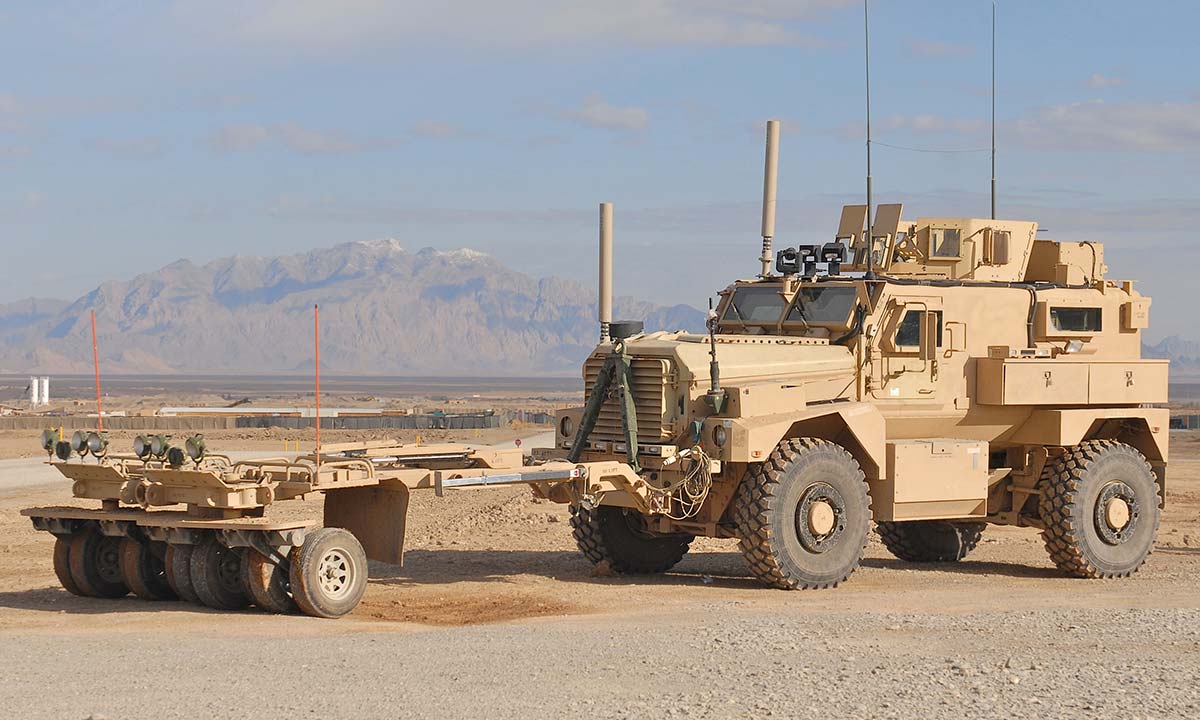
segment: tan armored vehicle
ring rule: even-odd
[[[727,286],[710,318],[710,334],[642,333],[636,323],[607,323],[608,249],[601,249],[601,343],[584,366],[588,405],[559,414],[559,455],[577,463],[624,459],[623,476],[614,483],[591,472],[589,491],[575,502],[574,533],[585,556],[623,572],[661,572],[682,558],[693,536],[737,538],[754,574],[772,587],[830,587],[849,577],[861,559],[872,520],[889,551],[909,561],[954,561],[972,551],[987,523],[1040,527],[1052,560],[1064,573],[1083,577],[1129,576],[1151,551],[1162,505],[1168,440],[1168,411],[1147,405],[1167,401],[1167,362],[1140,359],[1140,331],[1147,326],[1150,299],[1136,292],[1131,281],[1109,281],[1101,244],[1041,240],[1034,222],[938,217],[903,218],[901,205],[880,205],[868,232],[866,206],[847,206],[831,243],[780,250],[771,268],[777,125],[769,126],[760,276]]]
[[[139,438],[132,455],[109,454],[103,433],[78,431],[70,442],[49,431],[42,443],[82,504],[26,509],[35,527],[55,534],[54,568],[67,591],[86,596],[189,600],[225,610],[253,604],[265,610],[338,618],[356,607],[367,585],[367,559],[400,563],[410,491],[527,484],[540,496],[571,505],[574,536],[587,559],[621,573],[663,572],[681,560],[694,536],[736,538],[756,577],[779,589],[831,587],[846,579],[859,564],[873,521],[890,551],[909,561],[956,561],[971,552],[987,523],[1040,527],[1053,563],[1071,576],[1127,577],[1150,553],[1162,505],[1167,457],[1168,411],[1148,405],[1166,402],[1167,363],[1139,358],[1150,302],[1127,281],[1109,281],[1101,245],[1038,240],[1036,223],[966,218],[903,218],[900,205],[880,205],[868,231],[866,206],[847,206],[831,243],[782,249],[773,257],[777,122],[768,132],[760,275],[726,287],[710,312],[709,333],[642,332],[641,324],[611,319],[612,207],[601,205],[599,344],[584,364],[586,406],[558,413],[555,448],[523,452],[465,445],[406,445],[388,441],[321,446],[302,455],[237,462],[209,452],[199,436],[176,448],[164,437]],[[275,503],[316,494],[325,496],[323,520],[272,520],[268,511]]]

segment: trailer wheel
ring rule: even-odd
[[[887,549],[898,558],[910,562],[949,562],[962,560],[976,547],[986,526],[984,522],[954,522],[938,520],[901,522],[879,521],[876,530]]]
[[[168,583],[168,574],[164,560],[165,550],[159,546],[164,544],[147,541],[141,541],[132,537],[126,537],[121,540],[121,557],[120,562],[123,579],[133,593],[144,600],[156,601],[177,599],[177,595]]]
[[[71,573],[69,561],[72,536],[56,536],[53,558],[54,571],[62,587],[70,593],[79,596],[87,596],[76,582]]]
[[[102,598],[119,598],[129,593],[129,589],[124,581],[120,565],[120,547],[122,538],[106,536],[96,526],[91,525],[73,536],[68,554],[69,558],[70,574],[78,588],[84,595]]]
[[[190,564],[190,577],[195,591],[202,603],[209,607],[221,610],[236,610],[244,608],[249,605],[250,600],[243,581],[242,565],[244,560],[242,552],[238,549],[226,547],[215,539],[209,539],[193,548]]]
[[[570,522],[577,545],[582,554],[595,565],[606,562],[612,571],[621,574],[654,574],[666,572],[684,557],[693,539],[692,535],[657,535],[645,531],[643,517],[635,511],[613,506],[585,507],[572,506]]]
[[[196,604],[203,604],[195,589],[191,576],[191,559],[193,554],[194,546],[181,544],[169,544],[166,551],[165,562],[168,578],[172,588],[181,599]]]
[[[286,614],[294,612],[297,606],[290,593],[290,562],[277,563],[258,552],[247,551],[243,568],[245,584],[254,604],[264,610],[275,613]]]
[[[302,545],[292,549],[290,556],[290,584],[293,598],[302,612],[315,617],[338,618],[350,612],[357,606],[365,592],[368,576],[367,556],[357,538],[346,530],[338,528],[321,528],[307,535]]]
[[[869,532],[870,498],[864,475],[856,460],[842,446],[816,438],[783,440],[765,462],[753,467],[741,483],[734,501],[734,515],[740,535],[739,545],[754,575],[766,585],[783,589],[810,589],[834,587],[849,577],[859,565],[864,552]]]
[[[1051,560],[1064,574],[1084,578],[1126,577],[1136,572],[1152,550],[1160,519],[1161,500],[1153,471],[1141,453],[1131,446],[1111,440],[1093,440],[1077,445],[1046,466],[1042,476],[1039,511],[1044,527],[1042,535]]]

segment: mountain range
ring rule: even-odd
[[[594,291],[575,281],[556,278],[533,278],[505,266],[494,257],[468,249],[407,251],[395,240],[361,241],[280,257],[227,257],[200,266],[184,259],[125,281],[109,281],[74,301],[33,298],[0,306],[0,372],[88,373],[92,367],[90,310],[96,310],[101,369],[110,373],[292,372],[313,368],[313,305],[321,307],[321,369],[343,374],[486,375],[576,374],[584,357],[594,347],[598,331]],[[704,312],[688,305],[666,307],[623,296],[615,300],[615,317],[645,320],[647,329],[704,329]]]

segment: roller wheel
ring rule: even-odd
[[[82,594],[93,597],[108,598],[118,598],[130,593],[121,572],[120,551],[122,538],[106,536],[95,526],[90,526],[74,535],[68,554],[71,577]]]
[[[1112,440],[1093,440],[1077,445],[1047,465],[1041,478],[1039,511],[1044,527],[1042,536],[1051,559],[1064,574],[1084,578],[1126,577],[1137,571],[1152,550],[1160,519],[1161,497],[1153,471],[1141,453],[1131,446]]]
[[[647,532],[642,514],[625,508],[606,506],[589,508],[572,506],[570,522],[577,545],[584,556],[595,565],[606,562],[612,571],[622,574],[651,574],[665,572],[678,563],[688,551],[693,535],[658,535]]]
[[[203,604],[199,596],[196,592],[191,577],[191,561],[194,545],[170,544],[167,548],[165,559],[165,564],[168,571],[167,575],[173,590],[182,599],[195,604]]]
[[[338,528],[322,528],[307,535],[302,545],[293,549],[290,558],[290,582],[292,595],[298,607],[308,615],[326,618],[338,618],[352,611],[360,601],[366,589],[368,574],[367,558],[358,540],[348,531]]]
[[[831,442],[814,438],[783,440],[765,462],[752,467],[740,485],[734,500],[734,514],[740,536],[739,545],[754,575],[766,585],[783,589],[809,589],[834,587],[849,577],[859,565],[867,542],[871,509],[868,488],[859,464],[844,448]]]
[[[949,562],[962,560],[976,547],[986,526],[984,522],[953,522],[937,520],[900,522],[882,521],[877,523],[877,531],[886,548],[898,558],[910,562]]]
[[[290,593],[290,562],[277,563],[257,551],[247,550],[243,567],[245,584],[254,604],[260,608],[269,612],[284,614],[295,612],[297,606]]]
[[[126,584],[134,594],[145,600],[156,601],[177,599],[177,595],[169,583],[167,570],[164,559],[165,553],[165,544],[148,541],[141,541],[132,537],[125,537],[121,543],[121,571]]]
[[[79,596],[87,595],[76,582],[71,573],[69,561],[72,537],[56,536],[53,558],[54,571],[62,587],[70,593]]]
[[[245,587],[242,568],[244,557],[240,550],[227,547],[214,539],[210,539],[194,547],[190,563],[190,577],[195,591],[202,603],[211,608],[222,610],[236,610],[244,608],[249,605],[250,599]]]

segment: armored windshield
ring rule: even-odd
[[[788,303],[787,298],[781,294],[779,286],[746,286],[735,290],[722,318],[722,322],[732,322],[755,325],[773,325],[779,322]]]
[[[801,321],[811,325],[844,324],[848,322],[851,311],[854,305],[857,291],[854,286],[804,286],[799,290],[786,318],[789,321]]]

